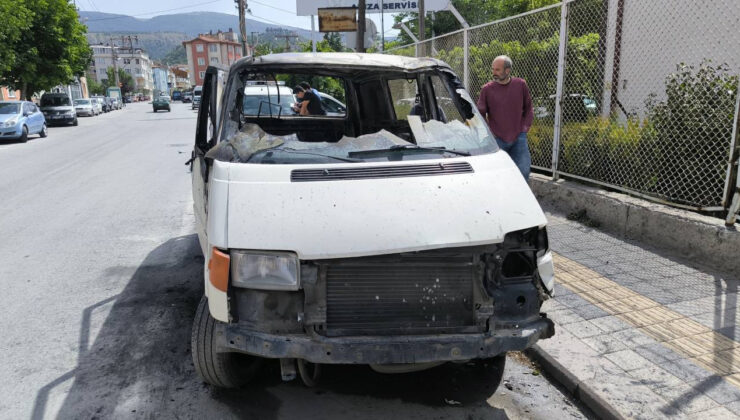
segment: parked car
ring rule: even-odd
[[[89,99],[74,99],[75,110],[78,116],[87,116],[91,117],[99,114],[96,110],[94,102],[96,101],[94,97]]]
[[[118,110],[122,109],[122,103],[120,99],[116,97],[111,97],[113,98],[110,98],[112,105],[112,109],[114,110]]]
[[[181,101],[182,99],[182,92],[180,91],[174,91],[172,94],[172,98],[170,98],[174,101]]]
[[[291,88],[283,85],[275,85],[273,82],[260,81],[245,87],[242,108],[243,115],[276,115],[291,115],[295,114],[292,108],[296,101]],[[279,91],[280,97],[280,101],[276,99]]]
[[[132,97],[130,96],[126,96],[123,98],[123,102],[126,103],[131,103],[132,101]]]
[[[326,111],[327,115],[332,116],[344,116],[346,113],[346,105],[332,96],[323,92],[319,92],[322,107]]]
[[[45,117],[38,107],[34,103],[26,101],[0,101],[0,140],[17,140],[21,142],[26,142],[29,135],[38,133],[41,137],[47,137],[48,133]]]
[[[468,363],[500,373],[490,384],[494,392],[501,379],[507,351],[521,351],[554,334],[554,324],[539,308],[553,294],[554,278],[552,256],[548,245],[545,215],[514,162],[498,146],[481,114],[453,70],[440,60],[373,54],[323,53],[290,53],[240,59],[227,72],[214,66],[206,70],[196,128],[191,170],[196,230],[205,261],[204,292],[192,328],[191,351],[196,371],[205,382],[221,387],[239,387],[253,376],[261,359],[280,359],[282,379],[289,380],[299,375],[307,384],[316,383],[321,364],[366,364],[378,372],[395,373],[426,369],[448,362]],[[256,76],[270,80],[329,77],[345,90],[346,116],[255,113],[243,100]],[[421,115],[395,115],[394,102],[418,90],[420,102],[428,111]],[[262,100],[262,107],[282,107],[283,93]],[[442,116],[438,103],[449,103]]]
[[[153,112],[156,112],[160,110],[165,110],[169,112],[170,112],[170,103],[169,96],[160,96],[156,98],[155,98],[152,103],[153,107]]]
[[[598,106],[596,100],[584,94],[574,93],[563,95],[562,102],[562,114],[563,122],[584,122],[590,117],[598,115]],[[556,95],[551,95],[547,97],[536,97],[532,99],[534,117],[538,119],[553,119],[555,114],[555,103]]]
[[[199,107],[201,99],[202,87],[203,86],[197,86],[193,89],[192,96],[192,102],[191,109],[196,109]]]
[[[94,97],[92,98],[91,98],[93,106],[95,111],[95,115],[98,115],[103,113],[103,107],[105,103],[104,99],[100,97]]]
[[[92,96],[91,99],[95,98],[96,99],[100,100],[102,112],[106,113],[110,111],[110,104],[108,100],[108,98],[102,96],[96,95],[97,96]]]
[[[192,102],[192,92],[184,92],[182,96],[182,102],[184,103],[188,103]]]
[[[44,93],[41,98],[40,103],[40,107],[46,119],[47,124],[70,124],[77,126],[78,124],[77,115],[70,97],[65,93]]]

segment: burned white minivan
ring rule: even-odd
[[[307,384],[315,383],[321,364],[365,364],[380,372],[406,372],[450,362],[492,359],[501,368],[507,351],[522,350],[554,334],[554,325],[539,308],[552,292],[554,277],[544,215],[521,174],[507,154],[499,150],[485,122],[458,78],[446,63],[433,59],[350,53],[306,53],[246,57],[227,70],[211,67],[206,71],[192,160],[193,193],[198,236],[205,259],[205,294],[198,309],[192,332],[192,353],[196,370],[206,382],[223,387],[237,387],[248,381],[264,358],[279,359],[284,380],[300,375]],[[325,112],[307,102],[308,115],[296,113],[293,103],[318,99],[317,93],[292,96],[281,92],[303,83],[340,103],[339,112]],[[276,89],[249,89],[256,85],[274,85]]]

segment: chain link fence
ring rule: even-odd
[[[528,134],[534,168],[551,174],[581,179],[680,207],[709,211],[727,210],[735,192],[737,169],[733,165],[738,109],[738,88],[740,68],[740,32],[735,29],[740,17],[740,3],[735,0],[700,2],[689,0],[574,0],[390,50],[385,53],[412,56],[431,56],[447,62],[464,81],[472,97],[477,98],[483,85],[491,80],[491,60],[504,53],[514,60],[513,75],[526,79],[531,91],[535,120]]]

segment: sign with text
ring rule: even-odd
[[[347,8],[322,8],[318,9],[319,27],[319,32],[350,32],[357,31],[358,27],[357,22],[357,9],[349,7]]]
[[[319,9],[330,8],[357,8],[358,2],[355,0],[296,0],[296,8],[298,16],[309,16],[318,14]],[[366,13],[380,13],[382,9],[383,12],[390,13],[418,12],[418,6],[419,2],[415,0],[366,0]],[[451,0],[424,0],[425,11],[438,11],[447,10]]]

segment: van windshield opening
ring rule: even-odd
[[[485,122],[459,80],[449,71],[427,69],[411,72],[382,69],[336,69],[316,68],[315,71],[285,72],[245,71],[232,81],[225,103],[227,107],[219,144],[209,152],[211,158],[235,162],[302,164],[435,159],[475,155],[496,152],[498,148]]]

